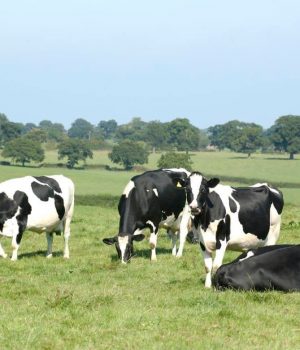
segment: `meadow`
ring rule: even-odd
[[[130,264],[122,266],[117,259],[115,248],[102,244],[102,238],[115,235],[118,229],[117,199],[130,177],[142,171],[126,172],[121,170],[107,171],[104,166],[113,166],[108,160],[106,152],[97,152],[84,170],[7,166],[1,166],[0,181],[10,178],[29,174],[36,175],[62,173],[72,178],[76,186],[76,202],[70,244],[70,260],[64,260],[62,256],[63,240],[59,235],[54,237],[54,258],[45,259],[46,245],[46,236],[28,232],[24,234],[17,263],[1,258],[0,289],[1,316],[0,331],[1,348],[6,349],[218,349],[226,347],[230,349],[298,349],[300,342],[300,293],[260,292],[219,292],[204,289],[204,268],[198,246],[186,243],[183,257],[179,260],[171,256],[171,244],[164,231],[159,232],[157,255],[158,261],[150,264],[150,252],[147,238],[135,245],[135,256]],[[280,243],[300,243],[300,198],[299,185],[300,165],[299,160],[287,161],[284,156],[256,155],[249,159],[230,153],[206,153],[192,154],[194,168],[206,174],[226,178],[224,182],[244,185],[254,180],[282,184],[286,204],[284,210]],[[151,155],[147,169],[155,168],[159,154]],[[4,238],[0,240],[7,253],[11,253],[10,240]],[[227,252],[224,263],[231,261],[239,253]],[[47,163],[56,163],[55,154],[47,153]]]

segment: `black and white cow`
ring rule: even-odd
[[[218,268],[213,278],[213,284],[215,288],[221,290],[227,288],[238,290],[251,290],[264,291],[269,290],[292,291],[300,291],[300,245],[272,245],[251,250],[241,255],[231,263],[225,264]]]
[[[64,250],[64,257],[69,259],[69,251],[70,223],[72,218],[74,205],[74,184],[70,179],[61,175],[55,175],[51,176],[29,176],[13,179],[0,183],[0,234],[8,237],[12,237],[12,246],[13,250],[11,260],[17,260],[18,250],[24,231],[29,230],[40,233],[45,232],[47,237],[48,248],[47,253],[47,257],[52,257],[52,252],[53,232],[57,233],[63,232],[65,241]],[[0,243],[0,256],[7,257]]]
[[[103,242],[108,245],[115,244],[120,259],[125,263],[130,260],[133,254],[133,241],[143,240],[144,236],[141,232],[146,228],[150,228],[150,233],[151,260],[156,260],[156,254],[157,234],[160,227],[167,229],[173,243],[172,254],[181,257],[184,244],[188,230],[188,225],[190,221],[190,212],[189,208],[186,204],[186,197],[185,188],[179,187],[179,181],[185,181],[190,173],[184,169],[158,169],[160,170],[149,171],[133,177],[126,186],[119,202],[118,209],[120,215],[119,228],[119,232],[117,236],[103,239]],[[180,246],[176,255],[176,243],[178,230],[180,233]]]
[[[219,179],[215,178],[208,180],[199,172],[193,172],[189,177],[186,184],[187,196],[187,201],[194,216],[193,225],[199,234],[201,250],[203,254],[206,272],[205,286],[211,288],[211,275],[222,263],[226,248],[241,251],[261,246],[272,245],[276,243],[280,233],[281,215],[283,207],[283,197],[280,191],[265,184],[257,184],[251,187],[239,188],[235,188],[219,184]],[[212,251],[216,251],[214,262],[212,259]]]

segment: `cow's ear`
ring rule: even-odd
[[[187,183],[187,180],[183,178],[177,177],[178,178],[174,178],[173,181],[173,182],[175,186],[180,188],[182,187],[186,187]]]
[[[111,245],[117,242],[117,237],[115,236],[116,237],[105,238],[103,239],[103,243],[108,244],[106,245]]]
[[[219,184],[220,180],[217,178],[213,178],[209,180],[208,180],[207,184],[209,188],[213,188]]]
[[[132,240],[137,241],[142,241],[145,237],[145,235],[143,234],[139,234],[137,235],[133,235]]]

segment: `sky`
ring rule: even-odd
[[[95,126],[102,120],[114,119],[120,124],[128,123],[134,116],[146,121],[157,120],[165,122],[178,118],[188,118],[192,124],[201,129],[235,119],[246,122],[255,122],[266,128],[270,127],[279,116],[290,114],[300,115],[300,0],[254,0],[248,1],[230,0],[60,0],[9,0],[0,3],[0,113],[4,113],[10,121],[37,124],[42,120],[63,123],[67,129],[78,118],[84,118]]]

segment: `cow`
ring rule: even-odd
[[[279,236],[281,220],[281,215],[284,203],[282,193],[277,189],[272,187],[267,184],[257,184],[250,187],[236,188],[229,186],[220,184],[219,178],[213,178],[208,180],[199,172],[192,172],[185,183],[181,182],[187,192],[187,201],[193,216],[193,229],[199,233],[200,243],[201,250],[203,254],[206,273],[205,287],[211,288],[211,275],[222,263],[226,248],[233,250],[242,251],[261,246],[266,246],[275,244]],[[212,257],[212,251],[215,251],[215,257],[213,262]]]
[[[54,175],[52,176],[27,176],[8,180],[0,183],[0,234],[8,237],[12,237],[12,248],[13,248],[11,260],[15,261],[18,257],[18,250],[25,230],[30,230],[39,233],[46,232],[48,248],[46,258],[52,258],[52,251],[53,233],[58,233],[63,232],[64,236],[64,258],[69,258],[69,247],[70,227],[74,206],[74,184],[70,179],[62,175]],[[0,256],[6,259],[7,255],[0,243]]]
[[[228,288],[236,290],[243,290],[247,291],[251,290],[262,291],[273,290],[286,291],[300,291],[300,245],[290,245],[280,245],[266,246],[251,250],[241,255],[231,263],[225,264],[218,268],[213,278],[213,285],[216,289],[221,290]]]
[[[114,237],[104,238],[103,243],[110,245],[115,244],[119,258],[121,259],[122,263],[127,263],[131,258],[133,254],[133,241],[139,241],[144,239],[143,229],[150,228],[150,236],[151,260],[156,260],[156,249],[158,228],[166,228],[172,240],[172,254],[178,257],[182,256],[183,247],[188,231],[188,225],[190,221],[190,212],[189,208],[186,204],[186,196],[185,189],[181,187],[180,182],[185,181],[190,173],[186,169],[180,168],[176,169],[160,169],[152,171],[148,171],[140,175],[134,176],[126,186],[120,198],[118,208],[120,217],[119,224],[119,233]],[[176,253],[176,243],[178,230],[180,233],[180,242],[178,251]]]

